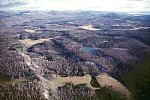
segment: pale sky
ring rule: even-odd
[[[150,11],[150,0],[0,0],[0,9],[3,10],[3,9],[6,10],[86,10],[103,11]]]

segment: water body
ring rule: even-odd
[[[81,50],[85,52],[87,52],[91,54],[92,55],[97,55],[96,50],[96,49],[91,46],[82,46]]]
[[[81,50],[85,52],[87,52],[91,54],[92,55],[96,56],[97,55],[96,50],[96,49],[91,46],[82,46]],[[102,66],[101,65],[94,62],[88,61],[88,59],[85,63],[85,64],[89,64],[93,66],[96,66],[100,71],[105,72],[106,72],[106,73],[110,71],[106,68]]]
[[[89,61],[80,56],[77,55],[73,52],[67,49],[64,45],[59,43],[55,40],[52,40],[55,44],[61,51],[61,52],[64,56],[73,60],[77,62],[80,61],[86,63],[84,64],[89,64],[93,66],[96,66],[100,71],[108,73],[106,72],[109,72],[108,69],[102,66],[101,65],[91,61]],[[90,46],[82,46],[81,50],[82,49],[84,51],[89,53],[93,55],[96,55],[96,51],[95,48],[94,48]]]

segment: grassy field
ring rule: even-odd
[[[76,93],[75,91],[73,95],[70,96],[73,96],[75,99],[72,100],[127,100],[127,98],[119,92],[115,91],[110,87],[96,87],[98,88],[94,90],[95,94],[93,96],[87,95],[84,93],[84,96],[81,91],[83,90],[83,91],[86,90],[86,92],[88,88],[86,84],[73,85],[73,84],[68,83],[65,85],[61,87],[67,87],[63,89],[69,88],[67,89],[67,90],[69,89],[74,90],[79,92]],[[96,80],[92,82],[95,84],[96,82]],[[59,86],[58,88],[60,88]],[[70,88],[68,87],[72,87]],[[65,93],[65,90],[64,91]],[[81,95],[80,93],[81,92]]]
[[[35,33],[37,31],[33,29],[24,29],[25,32],[30,33]]]
[[[131,94],[127,88],[117,80],[114,78],[106,74],[101,74],[103,75],[100,75],[96,77],[97,81],[100,85],[102,87],[112,87],[112,89],[118,91],[127,97],[130,98]]]
[[[39,43],[43,43],[45,41],[50,41],[49,37],[48,39],[37,39],[39,40],[26,39],[20,40],[25,46],[29,48],[30,47]]]
[[[55,78],[50,82],[53,82],[51,83],[57,87],[59,87],[67,84],[68,83],[72,83],[73,85],[86,84],[87,84],[88,87],[92,89],[98,89],[94,87],[90,84],[91,79],[92,79],[90,75],[80,76],[65,77],[63,77],[59,75],[54,74],[53,77]]]
[[[102,30],[100,29],[93,28],[93,25],[87,25],[86,26],[82,26],[78,27],[86,30],[96,31],[97,30]]]
[[[82,84],[86,84],[87,87],[95,91],[95,92],[97,96],[97,98],[99,98],[103,100],[110,100],[109,98],[115,98],[111,100],[125,100],[127,99],[124,97],[130,98],[130,91],[129,93],[128,89],[115,79],[110,76],[109,76],[106,74],[102,74],[96,77],[90,75],[82,76],[65,77],[63,77],[59,75],[54,74],[53,76],[53,80],[51,82],[54,86],[59,87],[64,86],[69,83],[73,83],[71,84],[77,86]]]

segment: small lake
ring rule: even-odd
[[[97,55],[95,48],[94,48],[90,46],[82,46],[81,50],[85,52],[87,52],[91,54],[92,55]]]

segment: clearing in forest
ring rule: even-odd
[[[96,31],[97,30],[103,30],[101,29],[97,29],[92,26],[94,25],[88,25],[84,26],[82,26],[78,27],[86,30]]]
[[[109,86],[113,88],[113,89],[118,91],[125,95],[126,96],[130,98],[131,93],[129,91],[124,85],[119,82],[118,83],[118,79],[117,81],[116,79],[112,77],[107,74],[102,74],[96,77],[97,81],[100,85],[102,87]]]

